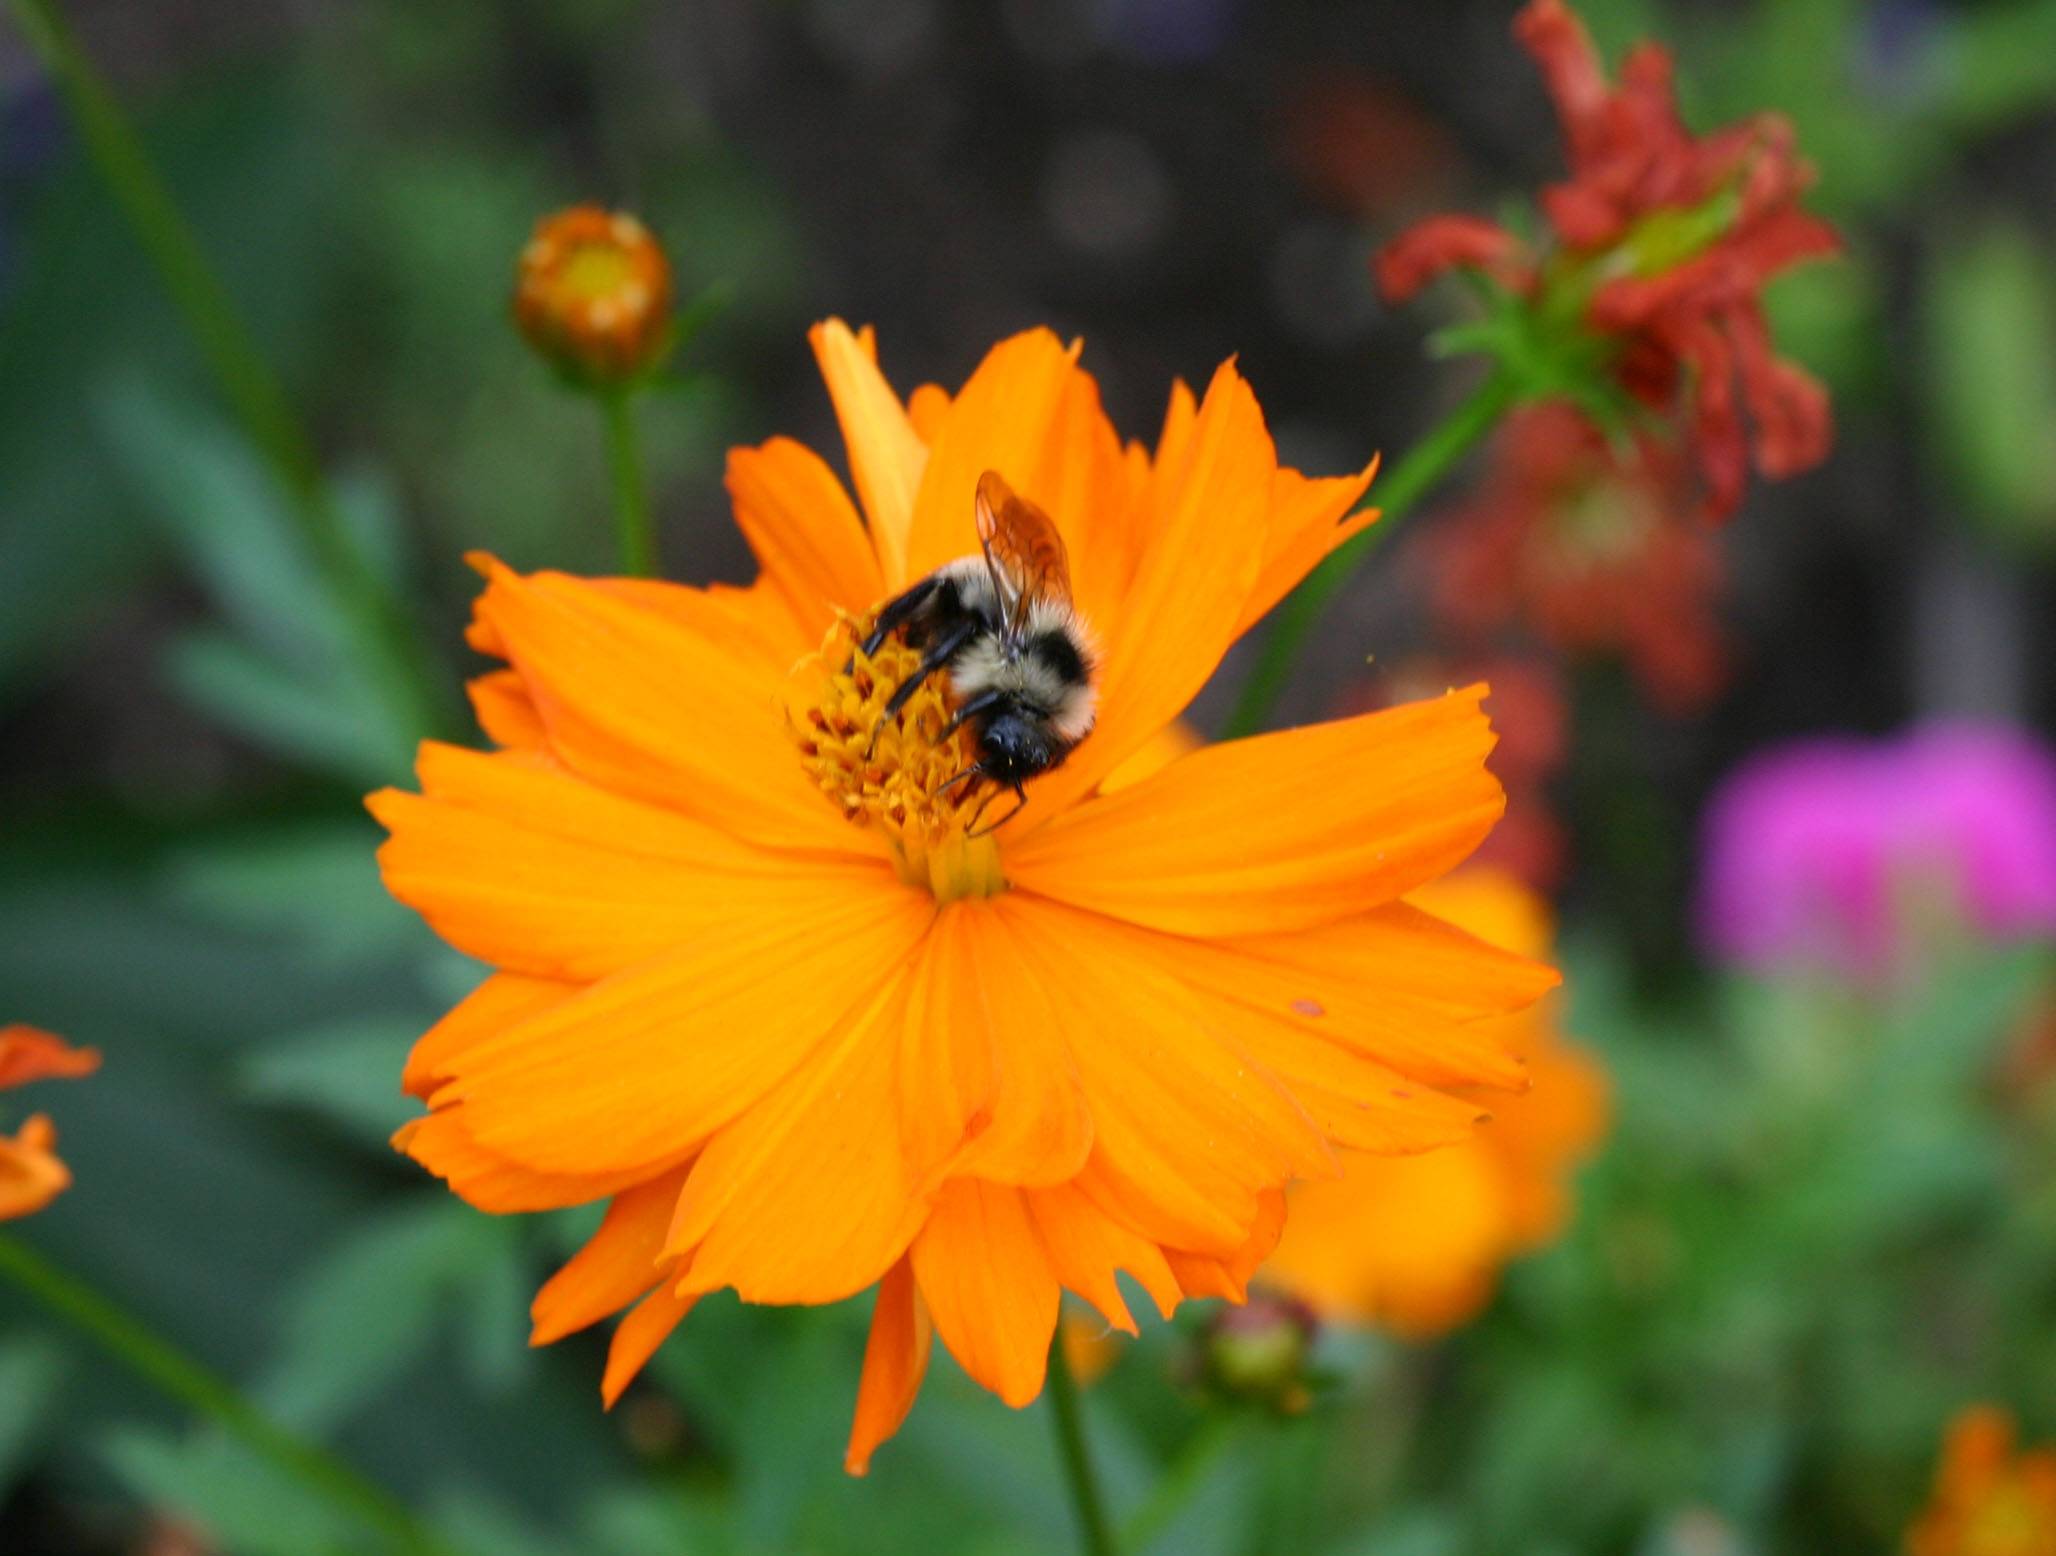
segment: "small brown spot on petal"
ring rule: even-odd
[[[1295,1013],[1312,1018],[1320,1018],[1326,1015],[1325,1007],[1315,999],[1302,997],[1292,1000],[1290,1007]]]

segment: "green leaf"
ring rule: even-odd
[[[511,1221],[482,1215],[438,1190],[423,1190],[392,1209],[363,1219],[327,1249],[285,1302],[282,1352],[260,1391],[282,1418],[303,1426],[335,1424],[378,1395],[426,1351],[438,1323],[460,1311],[456,1297],[474,1283],[480,1266],[519,1259],[519,1226]]]
[[[2045,550],[2056,548],[2056,354],[2056,263],[2020,225],[1994,224],[1979,232],[1951,234],[1946,254],[1930,264],[1925,318],[1927,351],[1934,378],[1933,392],[1923,396],[1938,452],[1976,515],[1996,536]]]
[[[407,1053],[424,1028],[416,1018],[367,1016],[347,1019],[257,1045],[238,1065],[238,1081],[245,1094],[256,1100],[305,1108],[333,1122],[369,1148],[384,1150],[397,1127],[420,1110],[400,1092],[399,1081]]]
[[[36,1444],[46,1410],[53,1401],[64,1371],[64,1356],[56,1344],[38,1337],[24,1336],[0,1341],[0,1503],[5,1503],[6,1495]]]
[[[183,1439],[162,1432],[131,1427],[112,1430],[101,1443],[102,1458],[141,1501],[177,1511],[206,1530],[220,1546],[238,1556],[360,1556],[383,1549],[355,1521],[238,1444],[210,1432]]]

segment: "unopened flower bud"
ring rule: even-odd
[[[1221,1395],[1294,1415],[1311,1403],[1306,1367],[1318,1325],[1313,1309],[1293,1298],[1258,1290],[1242,1306],[1224,1306],[1210,1324],[1204,1342],[1204,1376],[1210,1387]]]
[[[535,349],[572,377],[591,386],[621,386],[660,364],[671,339],[673,288],[670,266],[654,237],[636,217],[584,204],[545,217],[522,252],[512,309],[521,331]]]

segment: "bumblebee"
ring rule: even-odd
[[[994,828],[1011,818],[1026,802],[1024,783],[1060,765],[1094,725],[1096,656],[1088,629],[1072,603],[1067,550],[1054,521],[1036,505],[1015,493],[999,474],[987,470],[976,485],[975,512],[980,551],[940,567],[882,606],[861,650],[869,656],[894,634],[924,657],[887,703],[885,717],[895,717],[929,676],[948,675],[952,714],[944,735],[968,725],[975,760],[937,790],[984,780],[1013,792],[1017,804]]]

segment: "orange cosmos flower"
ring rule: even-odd
[[[542,218],[521,254],[513,306],[517,325],[534,348],[573,377],[595,385],[623,384],[656,366],[666,350],[671,328],[672,270],[660,246],[637,217],[583,204]]]
[[[56,1130],[45,1114],[31,1115],[13,1137],[0,1135],[0,1220],[14,1219],[40,1210],[71,1184],[70,1172],[55,1154]],[[94,1072],[100,1063],[97,1051],[71,1047],[60,1038],[31,1026],[16,1024],[0,1028],[0,1090],[50,1078],[77,1078]]]
[[[1961,1410],[1950,1425],[1929,1505],[1906,1534],[1907,1556],[2056,1556],[2056,1450],[2046,1446],[2016,1453],[2014,1421],[2007,1412],[1987,1404]]]
[[[471,641],[507,664],[473,686],[494,754],[425,745],[419,793],[377,793],[385,882],[454,945],[500,969],[416,1046],[403,1080],[431,1109],[397,1143],[481,1209],[520,1212],[610,1198],[600,1231],[535,1300],[535,1340],[546,1343],[636,1303],[615,1332],[602,1391],[611,1402],[702,1293],[727,1286],[756,1303],[827,1303],[878,1287],[847,1464],[858,1473],[910,1408],[936,1333],[973,1377],[1016,1406],[1037,1396],[1064,1288],[1134,1331],[1115,1271],[1128,1270],[1166,1314],[1186,1295],[1239,1296],[1278,1232],[1288,1180],[1332,1172],[1332,1148],[1411,1152],[1464,1139],[1480,1107],[1440,1087],[1516,1083],[1520,1071],[1476,1021],[1527,1004],[1555,978],[1401,901],[1468,855],[1501,810],[1477,688],[1385,712],[1198,750],[1109,793],[1102,780],[1160,739],[1239,635],[1369,515],[1351,514],[1370,475],[1314,480],[1280,467],[1253,393],[1229,364],[1199,400],[1178,386],[1155,451],[1119,441],[1072,349],[1041,329],[1002,342],[954,397],[931,384],[902,401],[879,371],[872,337],[831,321],[811,336],[842,427],[861,512],[822,459],[786,438],[732,453],[727,484],[762,573],[748,590],[517,574],[488,560]],[[883,718],[915,656],[895,639],[865,657],[850,646],[879,602],[975,546],[973,493],[987,470],[1048,511],[1067,541],[1076,604],[1098,638],[1098,725],[1002,829],[974,832],[980,797],[942,783],[965,764],[965,732],[946,733],[946,675]]]
[[[1836,231],[1799,206],[1813,179],[1788,121],[1772,113],[1695,137],[1677,116],[1669,53],[1649,42],[1630,52],[1613,84],[1583,23],[1563,0],[1530,0],[1514,20],[1515,35],[1538,64],[1563,127],[1571,177],[1540,195],[1555,243],[1540,251],[1493,222],[1462,215],[1435,216],[1404,233],[1378,255],[1374,266],[1384,296],[1398,303],[1452,268],[1476,271],[1534,306],[1539,317],[1578,319],[1624,392],[1672,422],[1697,467],[1709,513],[1725,517],[1740,503],[1751,455],[1763,476],[1780,480],[1824,460],[1832,440],[1831,409],[1824,387],[1795,364],[1777,357],[1760,296],[1769,281],[1793,265],[1840,251]]]
[[[1475,1137],[1447,1149],[1403,1157],[1344,1153],[1342,1179],[1295,1189],[1282,1239],[1258,1279],[1301,1297],[1330,1319],[1380,1324],[1413,1336],[1440,1333],[1472,1317],[1487,1302],[1504,1262],[1555,1237],[1570,1216],[1569,1173],[1605,1130],[1608,1086],[1594,1059],[1564,1043],[1545,1008],[1503,1019],[1494,1034],[1526,1061],[1533,1088],[1521,1098],[1494,1101],[1492,1119]],[[1412,895],[1409,902],[1506,949],[1528,956],[1545,955],[1551,936],[1543,902],[1510,875],[1474,865]]]

